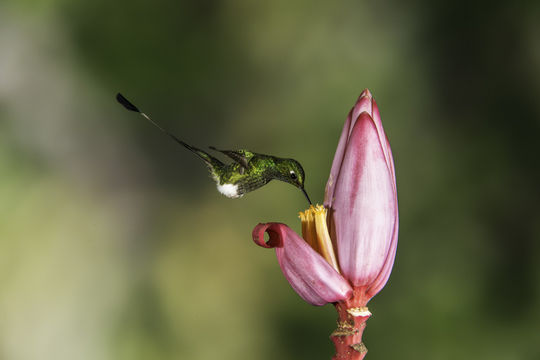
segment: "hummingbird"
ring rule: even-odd
[[[128,110],[138,113],[172,139],[199,157],[207,166],[211,176],[216,183],[219,192],[229,198],[240,198],[245,194],[261,187],[275,179],[288,183],[300,189],[310,204],[312,203],[304,187],[305,173],[300,163],[294,159],[286,158],[280,158],[275,156],[256,153],[244,149],[238,150],[221,150],[211,146],[209,148],[226,156],[233,161],[229,164],[225,164],[207,152],[186,143],[173,134],[163,128],[122,95],[119,92],[116,96],[117,101]]]

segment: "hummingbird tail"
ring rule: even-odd
[[[118,102],[122,105],[128,110],[140,113],[140,111],[137,107],[124,97],[121,93],[117,93],[116,98]]]
[[[204,161],[207,165],[212,173],[214,175],[214,168],[218,168],[225,165],[222,162],[204,151],[190,145],[181,140],[173,134],[169,132],[163,128],[157,123],[151,119],[148,115],[139,110],[139,108],[137,107],[124,97],[122,94],[118,93],[116,97],[117,101],[122,105],[128,110],[136,112],[143,116],[147,120],[159,129],[178,143],[194,153]]]
[[[202,150],[192,146],[184,142],[180,143],[189,150],[191,151],[204,161],[213,175],[214,175],[214,169],[217,169],[224,166],[224,163]]]

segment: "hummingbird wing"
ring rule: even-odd
[[[209,147],[209,148],[216,151],[220,152],[232,159],[234,161],[240,164],[243,168],[247,170],[249,162],[254,155],[255,154],[251,152],[246,150],[221,150],[216,148],[212,146]]]

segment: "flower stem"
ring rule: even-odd
[[[355,289],[353,297],[347,300],[339,302],[334,304],[338,313],[337,329],[329,336],[334,343],[337,352],[331,360],[363,360],[368,350],[362,341],[362,335],[366,325],[366,321],[370,318],[371,314],[366,306],[368,300],[365,295],[364,289]]]

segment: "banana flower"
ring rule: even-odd
[[[302,225],[302,238],[285,224],[277,223],[258,224],[253,231],[253,239],[259,246],[275,249],[280,268],[294,290],[308,303],[319,306],[332,302],[338,311],[338,328],[330,335],[336,347],[335,359],[363,359],[367,351],[361,339],[366,320],[371,316],[366,304],[385,286],[393,266],[397,246],[398,228],[398,209],[394,163],[390,146],[383,128],[378,108],[370,92],[365,89],[348,115],[337,147],[326,188],[324,205],[312,206],[300,214]],[[267,242],[264,238],[265,231],[270,236]]]

